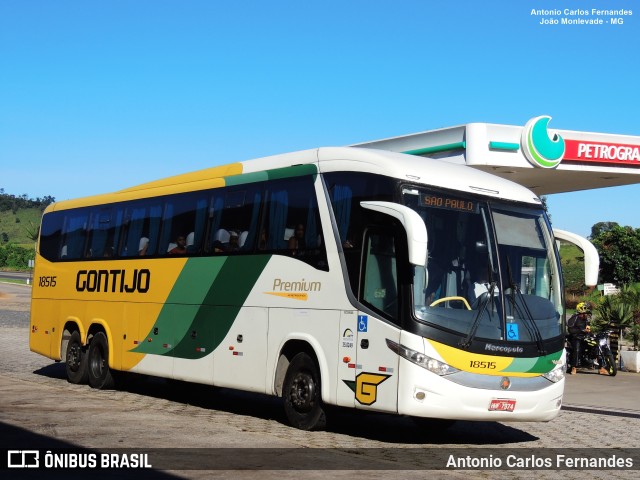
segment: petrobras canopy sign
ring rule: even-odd
[[[540,116],[529,120],[522,131],[520,144],[521,150],[525,157],[534,167],[543,168],[555,168],[563,161],[572,162],[604,164],[628,167],[640,167],[640,145],[625,144],[608,142],[563,138],[558,132],[550,131],[548,127],[551,117],[547,116]]]
[[[566,140],[566,151],[564,156],[564,160],[569,161],[615,164],[633,167],[640,167],[640,145],[619,144],[599,142],[570,140]]]
[[[556,132],[548,132],[548,124],[551,119],[549,116],[539,116],[528,121],[523,130],[521,136],[521,145],[522,151],[525,157],[534,167],[549,168],[554,168],[558,166],[562,160],[565,152],[565,140]]]

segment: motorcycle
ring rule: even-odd
[[[583,336],[581,343],[580,355],[578,359],[578,364],[576,367],[596,369],[604,368],[611,377],[617,375],[617,365],[613,354],[610,348],[610,337],[613,330],[604,330],[596,334],[588,333]],[[569,365],[572,357],[572,346],[570,341],[567,341],[567,365]]]

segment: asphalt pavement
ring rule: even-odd
[[[576,375],[567,375],[565,387],[563,408],[567,410],[582,411],[591,413],[606,412],[618,412],[624,416],[631,416],[635,418],[640,418],[640,373],[620,372],[614,377],[599,375],[596,370],[579,370]]]

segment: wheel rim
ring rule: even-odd
[[[67,357],[66,361],[67,365],[71,371],[76,372],[79,370],[81,362],[81,357],[82,353],[80,345],[74,342],[69,348],[67,353]]]
[[[93,350],[92,355],[90,359],[90,366],[91,372],[94,378],[101,378],[104,368],[104,355],[101,346],[97,346]]]
[[[299,412],[308,412],[313,408],[315,401],[316,385],[312,376],[307,373],[298,373],[293,380],[291,387],[289,396],[292,406]]]

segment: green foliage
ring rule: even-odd
[[[34,258],[34,251],[33,244],[37,240],[42,212],[47,206],[56,200],[49,195],[43,198],[31,199],[26,195],[16,196],[5,193],[4,189],[0,187],[0,233],[0,268],[5,268],[21,270],[28,268],[28,261]]]
[[[595,305],[594,309],[596,324],[601,327],[612,326],[623,328],[625,332],[625,336],[631,339],[633,343],[633,348],[637,350],[640,340],[640,288],[636,285],[624,285],[618,295],[611,295],[602,297]]]
[[[629,284],[640,280],[640,229],[635,229],[631,227],[621,227],[616,225],[608,230],[601,231],[596,237],[592,238],[592,242],[598,251],[600,258],[600,276],[605,281],[620,284]]]
[[[626,336],[632,340],[633,344],[633,350],[638,350],[638,348],[640,341],[640,324],[636,323],[634,323],[628,328]]]
[[[619,226],[619,224],[615,222],[598,222],[592,226],[590,239],[594,239],[604,233],[614,228]]]
[[[584,284],[584,256],[582,251],[573,244],[563,244],[560,247],[560,252],[563,280],[564,285],[567,296],[583,296],[587,290]]]
[[[620,295],[609,295],[602,297],[601,301],[595,305],[596,320],[598,324],[607,325],[611,325],[619,327],[626,327],[632,322],[633,316],[633,311],[629,304],[623,301]]]
[[[25,194],[18,196],[5,193],[4,189],[0,187],[0,212],[10,211],[14,214],[21,209],[37,208],[43,211],[47,206],[55,201],[55,198],[51,196],[46,196],[42,198],[31,199]]]
[[[16,216],[10,211],[0,212],[0,231],[6,233],[7,237],[5,240],[3,237],[1,232],[0,234],[0,244],[10,242],[17,244],[28,244],[32,245],[37,240],[37,236],[42,215],[42,211],[38,208],[30,208],[28,209],[22,209],[18,211],[20,221],[16,223]]]
[[[10,243],[6,245],[0,245],[0,268],[6,268],[18,270],[23,270],[28,268],[28,261],[34,258],[34,249],[27,249]]]
[[[618,296],[622,302],[626,303],[631,311],[631,319],[627,326],[628,327],[627,334],[633,342],[633,348],[637,351],[640,340],[640,287],[637,285],[625,285]]]
[[[25,227],[25,231],[28,237],[31,241],[35,242],[37,241],[39,236],[40,226],[39,224],[35,224],[31,221],[29,221],[29,226]]]

